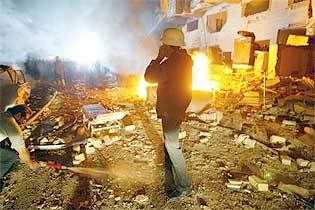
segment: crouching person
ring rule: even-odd
[[[2,192],[2,179],[5,174],[7,174],[12,166],[16,161],[17,157],[16,152],[17,152],[21,162],[27,164],[30,168],[35,169],[39,167],[39,164],[35,161],[31,159],[30,154],[28,150],[25,145],[21,128],[19,127],[18,122],[22,122],[26,117],[26,113],[27,111],[25,105],[18,105],[14,107],[7,109],[7,111],[0,113],[0,139],[1,143],[0,154],[0,189]],[[11,144],[11,148],[6,148],[4,142],[7,138]]]

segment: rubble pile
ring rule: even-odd
[[[173,209],[181,207],[206,209],[211,206],[217,209],[226,208],[265,208],[276,207],[281,209],[288,208],[302,209],[310,205],[314,196],[314,126],[313,121],[303,121],[305,113],[296,113],[289,104],[279,106],[280,97],[276,98],[273,105],[266,109],[260,109],[256,106],[233,104],[234,110],[222,107],[229,97],[224,97],[200,113],[190,113],[181,128],[180,139],[192,183],[193,193],[192,197],[166,198],[163,186],[163,148],[161,121],[157,117],[155,109],[140,98],[134,96],[125,88],[104,89],[90,88],[78,84],[67,92],[58,93],[51,104],[44,111],[37,120],[25,127],[24,134],[28,145],[38,160],[57,162],[80,171],[84,169],[84,173],[74,173],[68,170],[62,170],[57,172],[46,169],[39,171],[31,172],[25,167],[20,167],[6,178],[6,182],[13,187],[7,188],[1,195],[2,205],[7,208],[31,207],[60,209],[69,208],[115,208],[119,209],[134,208],[142,208]],[[37,182],[38,192],[23,187],[23,192],[35,194],[34,202],[24,202],[22,197],[17,197],[20,193],[16,186],[21,182]],[[90,119],[86,107],[90,107],[97,114]],[[55,196],[56,188],[62,191],[63,199]],[[57,186],[45,188],[54,184]],[[220,97],[219,92],[215,97]],[[310,103],[305,103],[308,108]]]

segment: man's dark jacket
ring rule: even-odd
[[[192,93],[192,60],[191,58],[184,49],[179,49],[174,51],[168,59],[159,64],[156,60],[152,60],[150,64],[147,68],[144,76],[146,81],[150,83],[158,83],[157,94],[157,102],[156,106],[157,112],[159,118],[165,118],[178,120],[182,120],[185,116],[185,112],[191,101]]]

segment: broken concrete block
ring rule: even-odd
[[[259,191],[268,191],[268,184],[265,180],[261,179],[258,177],[254,175],[248,177],[249,183]]]
[[[211,137],[212,136],[211,133],[207,132],[200,132],[199,135],[199,137]]]
[[[81,149],[80,145],[76,145],[72,147],[73,151],[74,151],[79,153]]]
[[[303,167],[307,167],[310,162],[310,161],[299,158],[296,160],[296,161],[298,165],[298,166]]]
[[[250,136],[245,134],[240,134],[235,140],[236,143],[239,144],[243,144],[243,141],[246,139],[250,139]]]
[[[229,183],[231,184],[238,185],[242,185],[243,183],[243,181],[242,180],[232,179],[228,179]]]
[[[141,204],[141,205],[145,205],[148,204],[149,198],[148,196],[144,195],[137,195],[135,199],[135,202]]]
[[[268,115],[264,116],[264,119],[268,121],[275,121],[276,120],[276,116],[271,115]]]
[[[73,165],[78,165],[83,161],[78,160],[73,160]]]
[[[134,131],[136,129],[135,125],[127,125],[129,126],[125,126],[125,131],[130,132]]]
[[[40,140],[40,144],[45,144],[49,142],[49,141],[45,136],[44,138]]]
[[[186,137],[187,136],[186,131],[182,131],[184,132],[180,132],[179,135],[179,139],[182,139]]]
[[[280,158],[283,165],[291,165],[291,158],[289,156],[285,155],[281,155]]]
[[[241,185],[238,184],[226,183],[226,187],[233,190],[237,190],[241,189]]]
[[[274,135],[273,134],[270,138],[270,142],[273,144],[285,144],[286,143],[286,139],[283,137],[278,136]]]
[[[86,146],[85,149],[86,154],[91,154],[95,153],[96,150],[95,149],[93,146]]]
[[[246,138],[243,142],[243,143],[246,149],[247,147],[249,149],[250,148],[254,148],[256,143],[256,141],[249,138]]]
[[[75,160],[80,161],[81,161],[81,162],[85,160],[85,154],[83,153],[76,155],[74,157]]]
[[[202,138],[201,140],[200,138],[200,143],[206,144],[210,141],[209,140],[208,138]]]
[[[53,141],[53,143],[54,145],[59,144],[64,144],[65,142],[63,139],[59,138]]]
[[[296,126],[297,125],[296,121],[287,120],[283,120],[282,123],[283,125],[290,126]]]
[[[289,184],[284,184],[280,182],[278,186],[278,189],[287,193],[300,195],[301,196],[304,198],[308,199],[310,195],[310,194],[309,190],[306,189],[295,185]]]

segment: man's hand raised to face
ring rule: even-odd
[[[170,55],[173,51],[171,47],[166,45],[161,45],[159,49],[159,53],[156,59],[156,61],[160,62],[159,63],[166,57],[166,58],[170,56]]]

